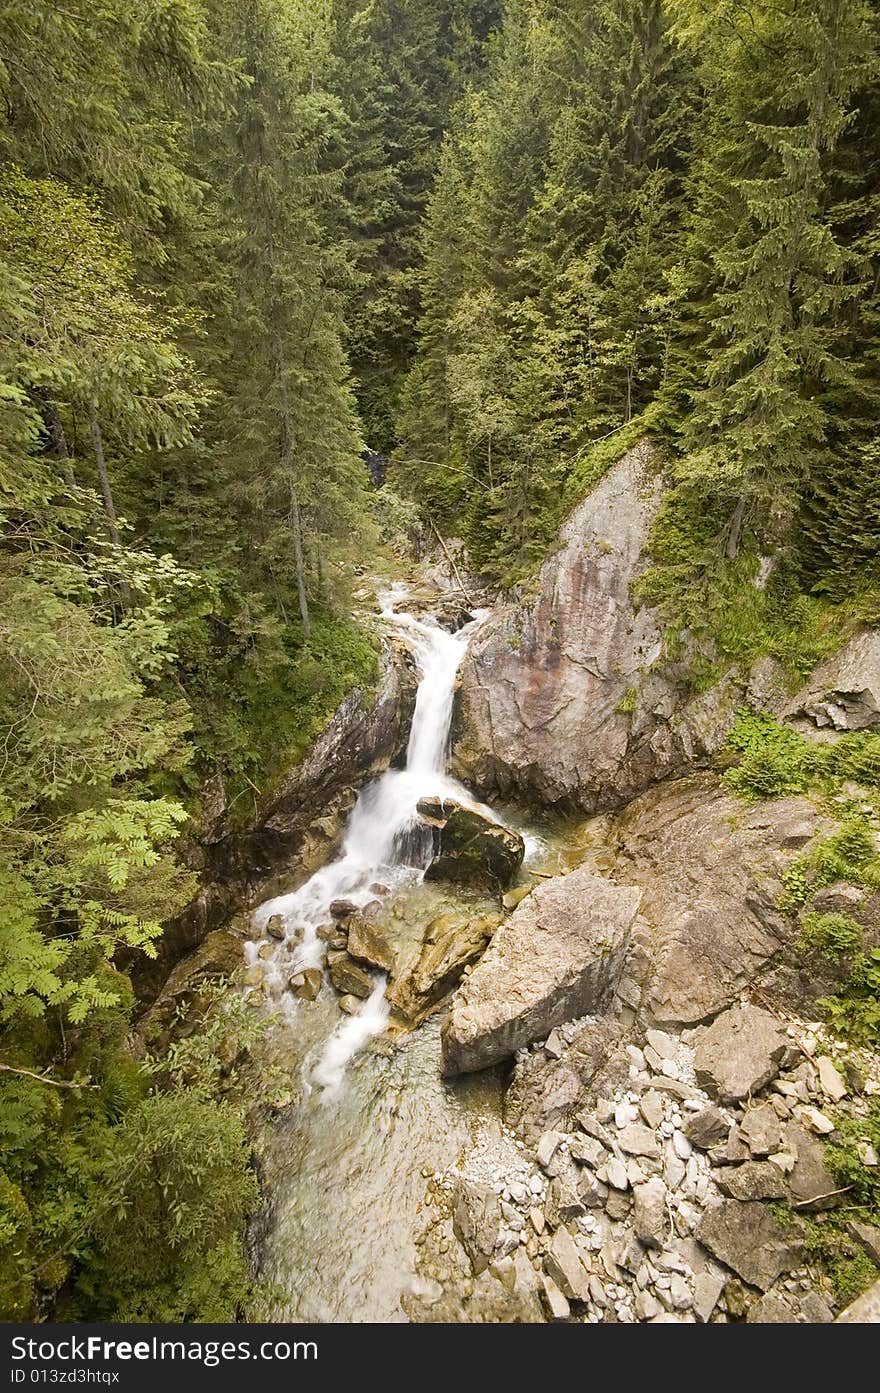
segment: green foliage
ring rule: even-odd
[[[645,431],[644,413],[665,378],[676,302],[676,205],[680,194],[692,87],[689,66],[670,45],[661,5],[654,0],[593,5],[508,0],[483,84],[463,100],[453,117],[424,222],[419,351],[402,392],[395,480],[463,535],[477,569],[506,586],[532,573],[551,543],[564,512]]]
[[[799,948],[805,952],[817,952],[832,962],[838,962],[842,958],[849,958],[859,951],[863,942],[863,931],[860,925],[848,915],[830,913],[822,914],[813,911],[803,914]]]
[[[868,731],[846,732],[829,744],[809,740],[765,712],[743,709],[738,712],[736,725],[728,738],[727,747],[738,756],[736,765],[723,773],[722,780],[732,791],[745,798],[775,797],[804,792],[814,786],[826,793],[836,790],[846,781],[854,781],[864,785],[869,792],[880,784],[880,736]]]
[[[804,1239],[806,1253],[824,1269],[831,1283],[838,1304],[842,1308],[851,1303],[877,1279],[877,1268],[860,1244],[847,1233],[845,1223],[833,1214],[806,1217]]]
[[[803,792],[809,787],[813,768],[811,761],[813,749],[802,736],[764,713],[741,710],[736,725],[728,738],[728,747],[737,753],[739,757],[736,767],[724,771],[722,778],[727,787],[741,796],[751,798],[774,797]]]
[[[806,1218],[806,1250],[827,1271],[840,1306],[846,1306],[878,1279],[877,1267],[858,1242],[847,1232],[847,1220],[855,1218],[874,1226],[880,1224],[880,1177],[875,1166],[866,1166],[858,1147],[872,1146],[880,1150],[880,1103],[871,1099],[866,1117],[859,1117],[841,1112],[835,1116],[835,1140],[825,1146],[825,1158],[836,1183],[845,1193],[841,1199],[841,1209]]]

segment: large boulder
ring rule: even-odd
[[[479,1070],[512,1055],[520,1047],[547,1035],[555,1025],[603,1010],[616,986],[641,897],[639,889],[619,886],[582,867],[567,876],[548,881],[522,902],[496,933],[490,947],[454,999],[442,1032],[444,1072],[454,1074]]]
[[[654,452],[646,442],[623,457],[564,522],[558,550],[543,564],[535,597],[497,609],[476,635],[463,665],[454,757],[456,771],[488,793],[588,810],[625,801],[660,776],[683,768],[719,746],[734,720],[740,689],[723,683],[705,696],[688,700],[672,679],[652,669],[662,650],[662,627],[656,611],[633,603],[633,585],[645,567],[648,538],[664,496],[664,485]]]
[[[785,712],[786,718],[796,724],[840,731],[849,731],[880,727],[880,629],[863,629],[849,639],[835,655],[819,666],[788,705]]]
[[[425,798],[418,803],[418,812],[421,820],[431,828],[434,841],[433,858],[426,872],[427,880],[445,880],[493,889],[506,888],[515,876],[524,858],[524,843],[519,834],[497,822],[483,810],[448,798]]]

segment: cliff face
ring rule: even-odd
[[[544,563],[534,598],[500,608],[476,638],[463,669],[455,758],[456,772],[488,794],[588,811],[626,801],[660,777],[681,771],[718,746],[732,723],[738,689],[726,683],[702,698],[687,700],[674,682],[651,667],[661,655],[662,633],[655,611],[634,605],[631,588],[644,569],[649,533],[664,496],[664,482],[654,450],[645,442],[620,460],[564,523],[558,550]]]

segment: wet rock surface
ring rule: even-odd
[[[419,800],[418,812],[424,823],[431,829],[434,840],[433,858],[425,874],[427,880],[445,880],[494,889],[507,889],[517,872],[524,858],[524,844],[519,834],[494,820],[481,810],[461,804],[452,799],[438,797]]]

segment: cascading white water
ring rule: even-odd
[[[322,964],[326,947],[316,933],[327,921],[331,902],[342,898],[361,905],[375,897],[370,887],[379,880],[390,887],[423,874],[431,855],[431,842],[417,816],[417,804],[424,796],[437,795],[472,801],[464,788],[445,775],[456,677],[471,637],[483,614],[454,634],[394,609],[405,597],[405,587],[397,585],[380,597],[383,617],[409,646],[421,672],[404,769],[388,771],[361,791],[346,830],[339,859],[318,871],[296,892],[266,902],[254,913],[255,926],[264,927],[271,915],[281,915],[287,936],[302,932],[302,945],[286,959],[284,976]],[[344,1019],[332,1033],[308,1079],[332,1094],[341,1082],[347,1064],[368,1039],[382,1031],[390,1013],[385,997],[386,978],[376,973],[376,987],[357,1015]],[[277,993],[284,985],[278,962],[266,965],[268,983]],[[247,945],[249,962],[257,961],[257,944]]]

